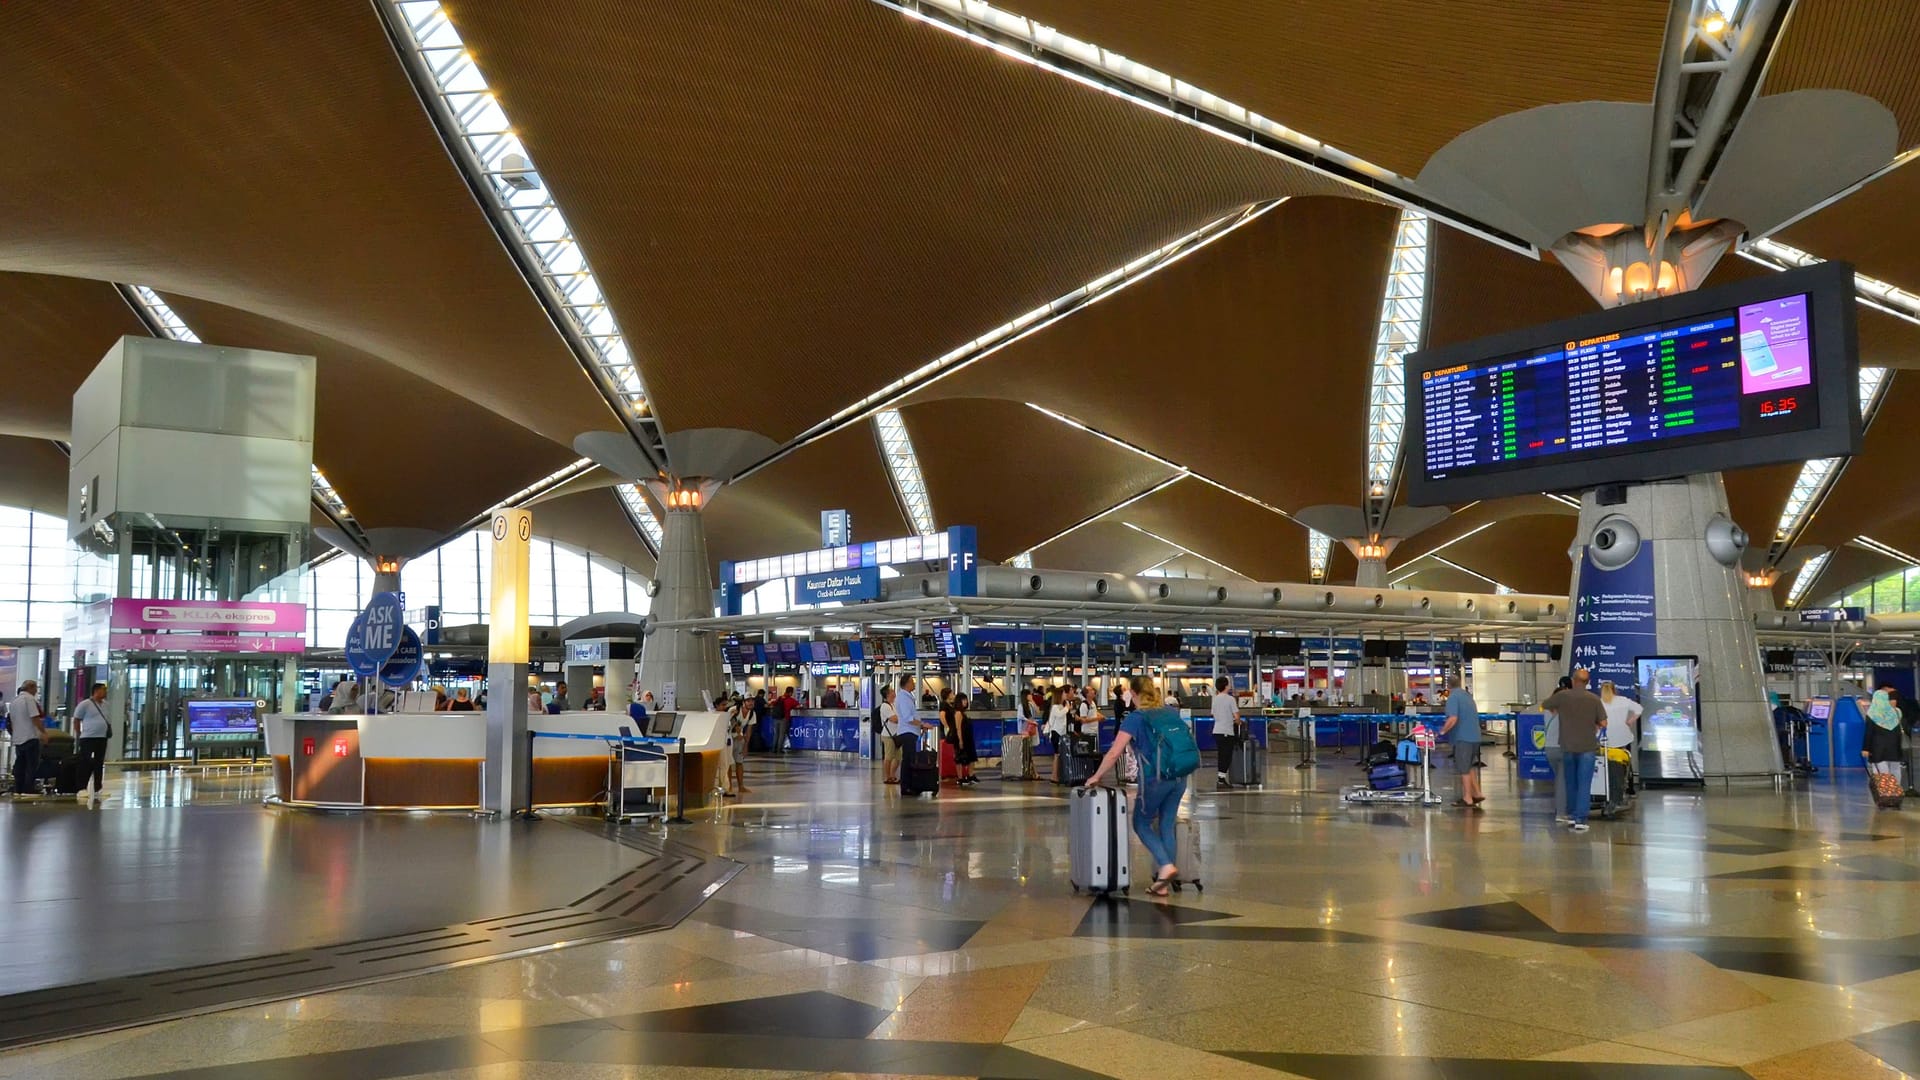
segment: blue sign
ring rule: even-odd
[[[1595,689],[1601,681],[1613,681],[1618,692],[1631,695],[1636,692],[1635,656],[1658,654],[1654,586],[1653,541],[1643,541],[1631,563],[1613,571],[1597,567],[1585,552],[1574,608],[1570,658],[1573,666],[1589,669]]]
[[[357,676],[362,678],[376,675],[382,665],[365,650],[363,638],[365,625],[365,612],[355,617],[349,628],[344,649],[346,663],[350,671]]]
[[[851,535],[851,517],[849,511],[842,510],[824,510],[820,512],[822,546],[828,548],[841,547],[850,543]]]
[[[731,561],[723,561],[719,566],[718,606],[722,616],[736,616],[742,614],[741,585],[735,582],[735,563]]]
[[[404,625],[404,599],[402,593],[389,591],[376,594],[364,610],[361,617],[361,649],[377,665],[384,664],[401,647]]]
[[[1859,622],[1865,619],[1865,609],[1860,607],[1843,607],[1841,608],[1825,608],[1804,610],[1800,612],[1800,622],[1805,623],[1816,623]]]
[[[880,576],[878,567],[870,566],[798,575],[793,580],[794,604],[818,604],[832,602],[843,603],[878,599],[879,594]]]
[[[412,627],[403,627],[400,644],[391,657],[379,668],[379,680],[388,687],[401,688],[410,685],[421,672],[423,664],[422,642]]]
[[[423,643],[430,646],[439,644],[441,636],[441,607],[437,605],[430,605],[425,608]]]
[[[953,526],[948,529],[949,546],[948,563],[948,593],[949,597],[973,596],[978,595],[978,568],[977,529],[972,526]]]
[[[1520,713],[1516,719],[1515,746],[1518,757],[1519,775],[1521,779],[1534,780],[1552,780],[1553,772],[1545,750],[1545,715],[1541,713]]]

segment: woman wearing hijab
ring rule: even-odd
[[[1901,711],[1893,706],[1886,690],[1880,688],[1874,692],[1867,713],[1869,723],[1865,730],[1862,753],[1870,772],[1898,775],[1898,763],[1903,761]]]

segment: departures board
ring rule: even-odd
[[[1408,358],[1409,502],[1438,502],[1637,481],[1854,451],[1859,438],[1857,374],[1850,275],[1836,290],[1834,271],[1801,281],[1799,270],[1719,290],[1671,297]],[[1541,343],[1515,350],[1498,346],[1517,337]]]

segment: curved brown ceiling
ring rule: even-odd
[[[1363,492],[1368,382],[1397,211],[1342,199],[1293,199],[1186,258],[928,388],[921,397],[1003,397],[1040,403],[1288,510],[1320,503],[1357,502]]]
[[[910,406],[902,411],[918,457],[935,517],[944,524],[975,524],[982,558],[1000,562],[1175,475],[1175,470],[1049,417],[1017,402],[980,399],[949,399]]]
[[[1351,190],[1326,178],[1006,57],[860,0],[650,0],[641,18],[626,0],[447,4],[448,10],[574,226],[638,360],[662,421],[670,427],[746,426],[783,439],[964,343],[1240,206],[1281,195]]]
[[[0,434],[0,505],[29,509],[66,518],[68,511],[67,499],[69,460],[50,440]]]
[[[1178,548],[1128,527],[1120,521],[1110,518],[1089,524],[1042,546],[1033,553],[1036,568],[1104,573],[1139,573],[1178,554]]]
[[[1153,67],[1330,145],[1411,178],[1432,154],[1457,135],[1502,115],[1552,103],[1592,100],[1646,102],[1653,94],[1668,5],[1657,0],[1557,5],[1550,11],[1515,0],[1372,0],[1363,4],[1302,0],[1163,0],[1123,3],[1106,0],[1008,0],[1003,6],[1060,31]]]
[[[478,409],[452,391],[329,338],[240,310],[170,293],[163,298],[202,339],[224,345],[316,356],[316,385],[314,459],[362,527],[418,527],[447,532],[488,509],[507,493],[521,490],[578,458],[568,449],[486,410]]]
[[[1873,97],[1892,111],[1900,124],[1900,146],[1903,150],[1920,145],[1920,54],[1913,46],[1920,38],[1920,4],[1895,0],[1795,0],[1787,24],[1773,52],[1766,73],[1764,92],[1771,94],[1816,87],[1847,90]]]
[[[821,547],[819,512],[842,508],[850,512],[855,541],[888,539],[908,535],[912,530],[897,507],[871,422],[863,422],[805,447],[740,482],[722,488],[705,512],[708,552],[712,561],[739,560],[808,550]]]
[[[1525,495],[1508,498],[1478,501],[1460,508],[1442,522],[1410,537],[1403,538],[1387,559],[1390,572],[1396,572],[1429,554],[1437,552],[1443,555],[1464,537],[1490,528],[1499,522],[1525,516],[1577,516],[1577,510],[1541,495]]]
[[[648,552],[630,523],[616,493],[609,488],[581,492],[538,503],[532,507],[535,533],[619,562],[630,569],[650,577],[655,573],[655,559]]]
[[[1920,377],[1895,373],[1876,418],[1865,434],[1862,453],[1850,460],[1829,495],[1803,532],[1802,541],[1835,549],[1861,534],[1879,541],[1910,552],[1920,548],[1920,522],[1911,516],[1913,481],[1913,435],[1920,427]]]
[[[1396,587],[1417,591],[1422,590],[1485,593],[1492,589],[1484,579],[1431,559],[1422,560],[1410,572],[1400,571],[1389,576]]]
[[[1257,581],[1306,581],[1308,577],[1307,530],[1295,522],[1197,479],[1185,478],[1114,515],[1159,537]]]
[[[72,394],[121,336],[146,336],[147,331],[115,288],[104,282],[40,274],[0,273],[0,377],[5,381],[0,393],[0,433],[66,440],[70,430]]]
[[[320,334],[411,371],[560,442],[608,422],[608,411],[498,242],[433,130],[371,7],[366,3],[240,4],[193,0],[162,4],[128,0],[72,0],[61,4],[0,4],[0,99],[21,105],[7,111],[9,152],[0,162],[0,267],[144,284],[229,305]]]
[[[1571,563],[1567,552],[1577,530],[1577,520],[1571,516],[1555,514],[1521,516],[1505,519],[1446,548],[1439,556],[1520,592],[1565,594],[1571,581]]]
[[[1920,203],[1920,167],[1909,162],[1781,232],[1780,240],[1822,258],[1843,259],[1852,263],[1858,272],[1890,282],[1910,291],[1920,292],[1920,248],[1913,225],[1914,207]]]

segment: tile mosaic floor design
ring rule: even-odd
[[[674,930],[50,1045],[0,1057],[0,1077],[169,1077],[178,1080],[277,1080],[314,1077],[579,1078],[828,1076],[1283,1077],[1401,1080],[1893,1080],[1920,1067],[1920,825],[1833,788],[1649,794],[1633,815],[1578,837],[1553,828],[1545,796],[1516,797],[1504,762],[1487,770],[1492,801],[1485,813],[1346,808],[1333,797],[1352,765],[1278,774],[1266,791],[1195,794],[1182,827],[1183,860],[1208,882],[1167,902],[1073,897],[1066,884],[1065,801],[1047,784],[998,784],[905,803],[856,762],[760,761],[745,804],[706,812],[675,839],[747,863],[747,869]]]

